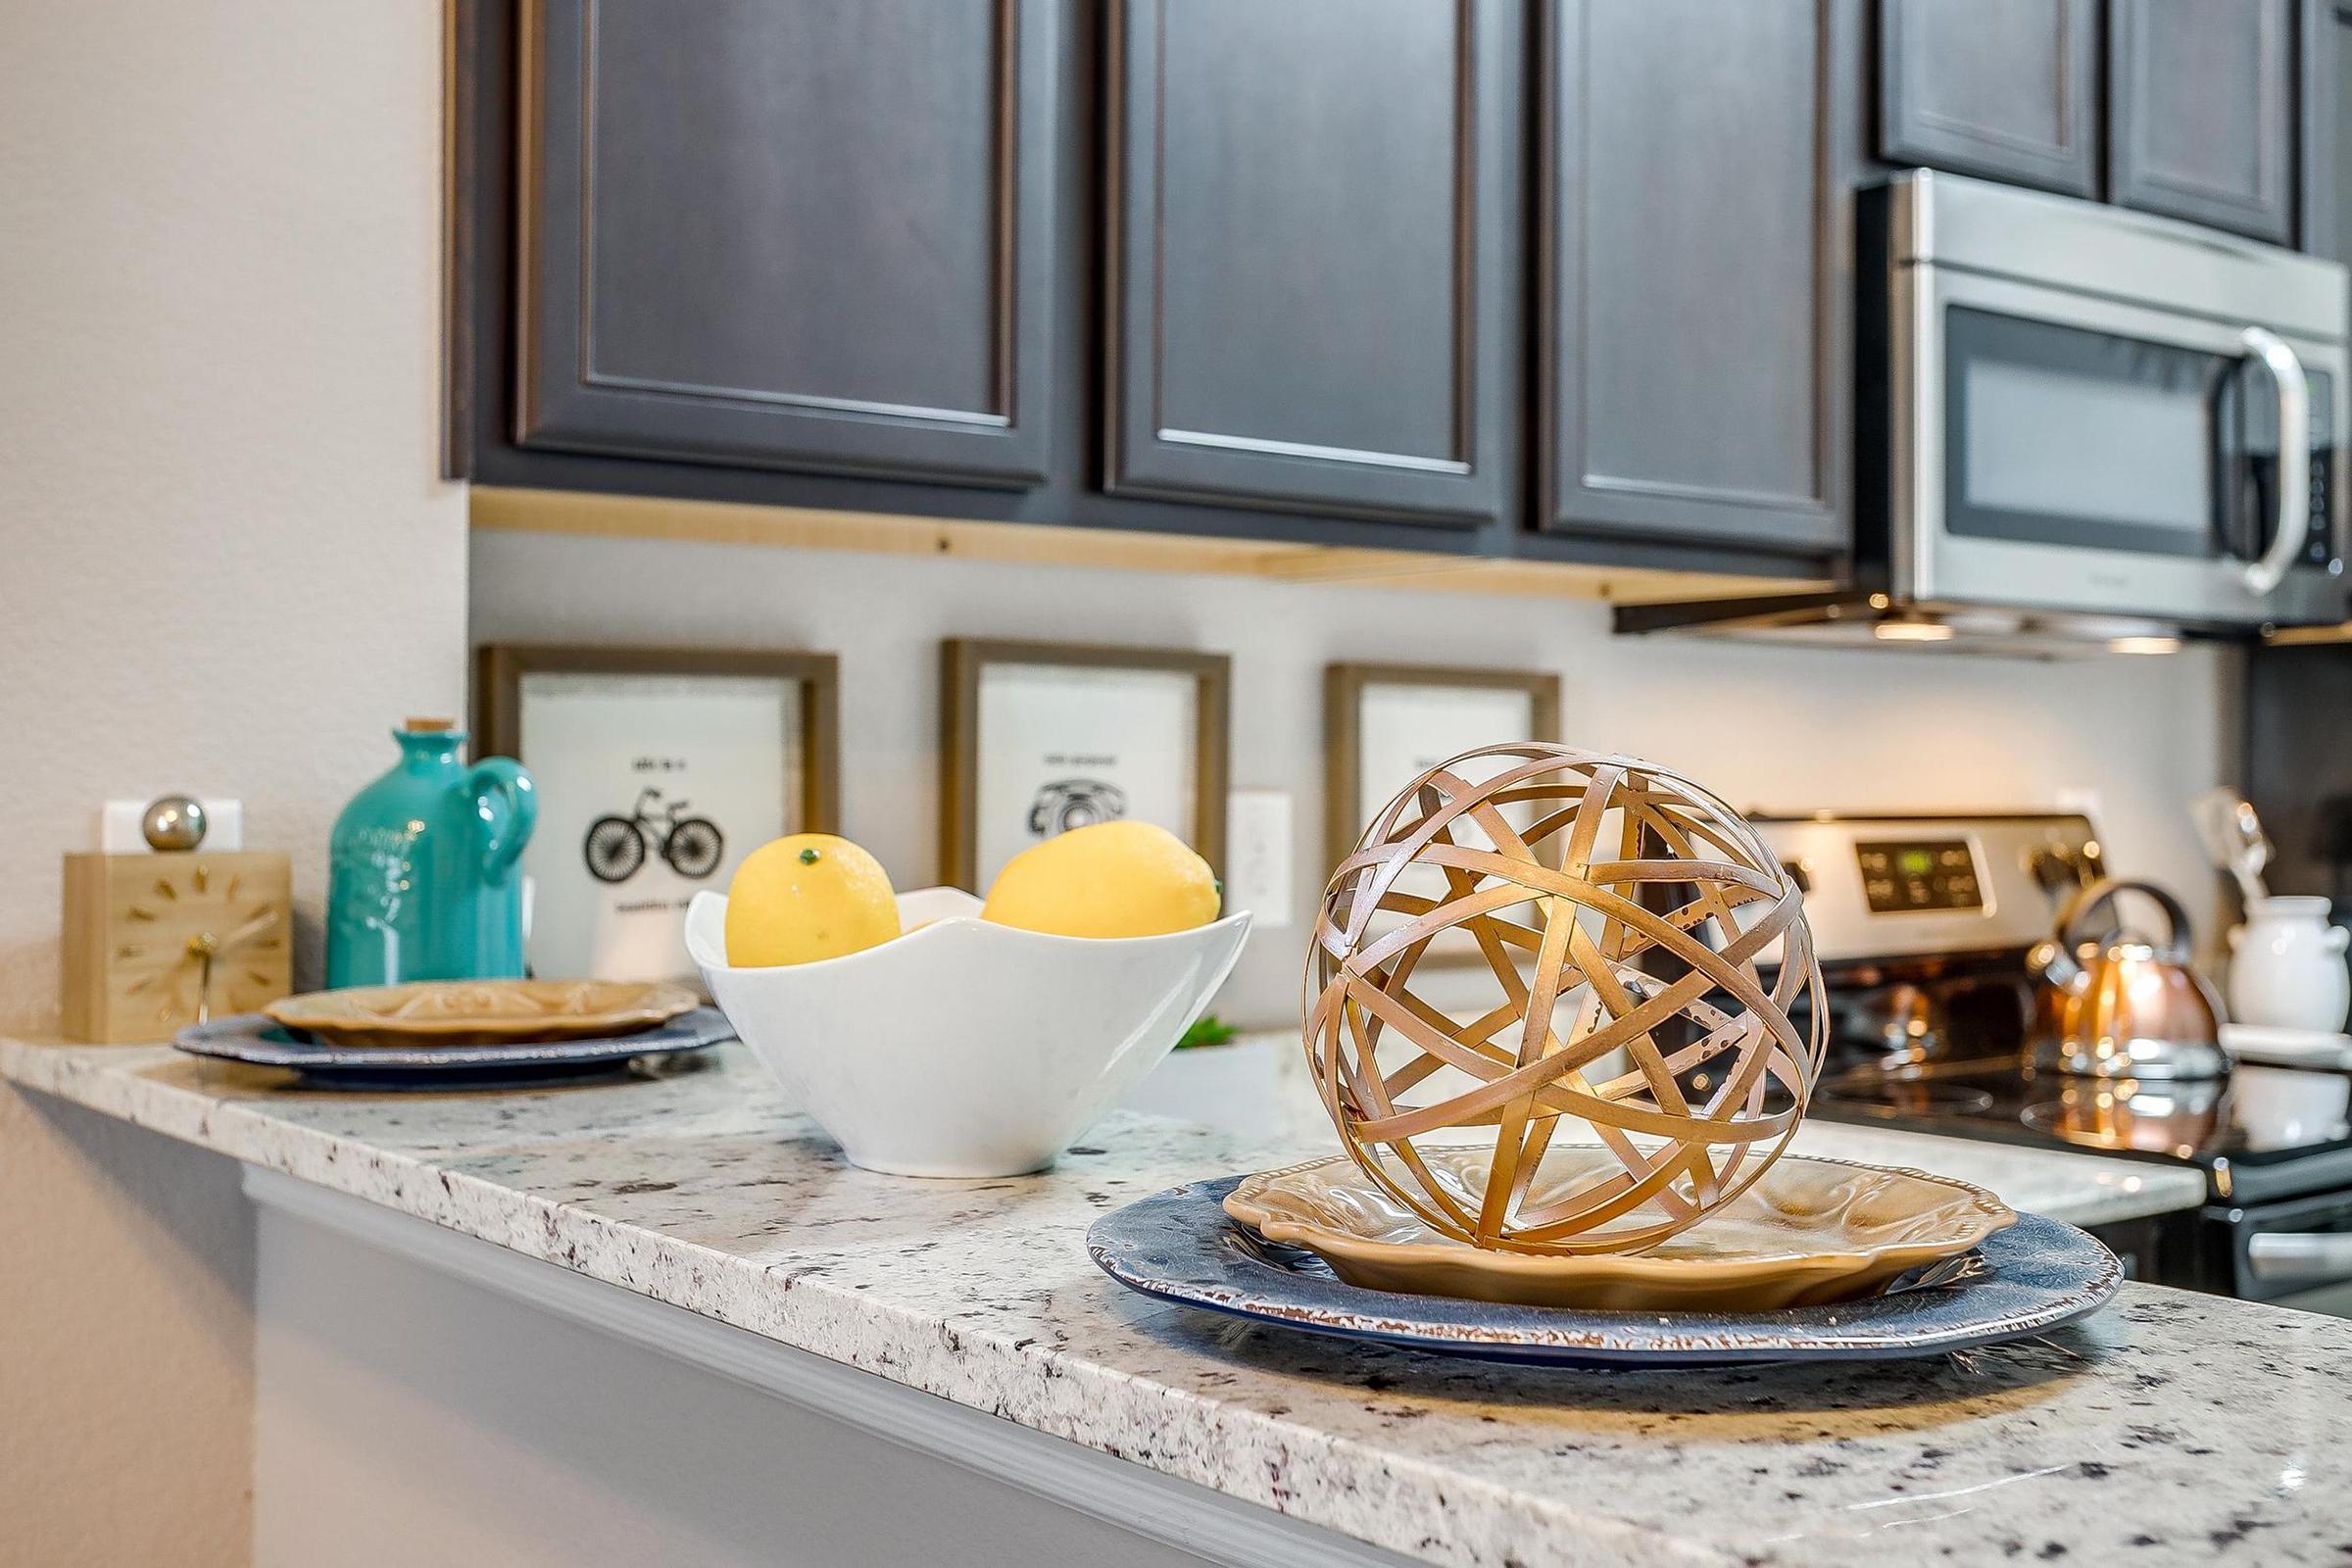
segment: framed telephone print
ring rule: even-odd
[[[743,856],[785,832],[835,830],[839,812],[837,662],[830,653],[492,645],[477,652],[474,755],[514,756],[531,775],[539,798],[539,821],[520,862],[531,883],[525,952],[532,974],[545,978],[662,979],[691,974],[682,936],[685,906],[700,889],[724,890]]]
[[[1181,837],[1214,867],[1222,868],[1227,767],[1229,661],[1225,655],[1190,651],[1033,642],[952,639],[943,644],[942,872],[952,884],[982,894],[1007,859],[1038,842],[1091,822],[1126,818],[1153,821]]]

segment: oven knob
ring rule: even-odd
[[[2070,891],[2086,883],[2084,858],[2070,846],[2046,846],[2031,851],[2028,868],[2039,886],[2047,893]]]

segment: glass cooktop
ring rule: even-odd
[[[2229,1078],[2199,1083],[2110,1081],[2038,1071],[2015,1057],[1882,1066],[1834,1068],[1817,1087],[1809,1114],[1822,1118],[2033,1146],[2077,1148],[2088,1152],[2201,1165],[2278,1163],[2351,1148],[2352,1076],[2242,1064]]]

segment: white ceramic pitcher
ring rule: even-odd
[[[2344,957],[2352,933],[2328,923],[2330,904],[2325,897],[2279,897],[2249,900],[2246,922],[2228,933],[2232,955],[2228,973],[2227,1000],[2230,1016],[2235,1022],[2327,1032],[2342,1030],[2352,999],[2352,977]]]

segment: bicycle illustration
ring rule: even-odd
[[[705,817],[684,815],[690,803],[682,799],[665,803],[659,788],[643,788],[629,815],[609,814],[596,818],[587,829],[583,850],[586,866],[593,876],[608,883],[625,882],[642,868],[650,853],[658,853],[680,876],[700,880],[713,874],[723,856],[724,838],[716,824]]]

